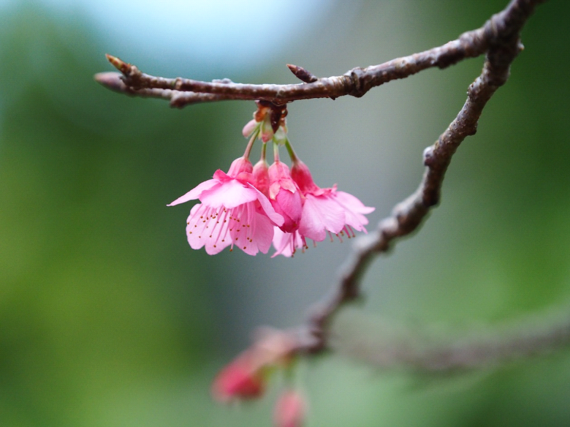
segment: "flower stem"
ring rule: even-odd
[[[262,142],[261,155],[260,161],[265,161],[266,159],[266,157],[267,143]]]
[[[251,136],[249,141],[246,147],[243,157],[246,160],[250,159],[249,158],[250,153],[256,138],[258,137],[259,133],[259,131],[254,131]]]
[[[275,162],[279,162],[280,161],[279,156],[279,144],[276,142],[274,142],[274,160]]]
[[[299,160],[288,138],[286,138],[285,141],[285,146],[291,159],[291,160],[294,164],[298,162]]]

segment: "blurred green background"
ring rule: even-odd
[[[166,205],[242,154],[245,143],[240,131],[256,107],[251,102],[198,105],[175,111],[162,101],[130,98],[109,92],[93,82],[93,73],[110,70],[103,53],[112,53],[150,73],[206,79],[223,78],[252,83],[295,83],[285,64],[300,64],[318,75],[338,75],[355,66],[375,64],[443,44],[478,26],[505,6],[506,1],[353,1],[214,2],[211,10],[197,16],[203,2],[188,1],[181,12],[165,1],[146,12],[144,3],[113,9],[107,1],[0,1],[0,391],[0,423],[1,427],[54,426],[269,426],[279,379],[261,402],[229,408],[211,402],[209,388],[215,373],[248,344],[251,331],[260,324],[287,327],[299,324],[308,306],[327,290],[350,244],[324,243],[293,260],[225,252],[214,257],[187,247],[184,224],[191,204],[168,209]],[[567,18],[570,3],[552,0],[539,8],[522,35],[526,49],[514,63],[510,82],[496,93],[482,117],[477,135],[465,141],[448,171],[441,205],[413,239],[400,243],[391,256],[374,263],[365,279],[366,299],[361,309],[394,324],[441,325],[441,330],[458,333],[564,307],[570,296],[570,193],[568,102],[570,96]],[[570,354],[563,352],[479,374],[427,380],[404,372],[384,372],[333,354],[300,364],[299,383],[311,400],[308,426],[506,426],[565,426],[570,424]],[[320,186],[337,185],[377,209],[371,216],[371,227],[416,188],[423,171],[420,154],[449,124],[465,100],[466,89],[482,68],[482,57],[442,70],[433,70],[375,89],[363,98],[296,102],[289,107],[290,137]]]

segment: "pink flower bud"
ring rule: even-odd
[[[242,357],[234,361],[225,367],[217,376],[214,381],[212,388],[213,397],[220,402],[228,402],[233,400],[258,398],[263,394],[265,387],[265,383],[263,377],[257,370],[253,370],[246,358]]]
[[[305,400],[299,392],[295,390],[287,390],[281,395],[276,404],[274,414],[274,419],[275,427],[301,427],[306,414],[306,405]]]
[[[261,127],[261,138],[264,143],[268,142],[269,141],[273,138],[274,134],[274,132],[270,122],[268,119],[268,115],[267,118],[262,122]]]
[[[253,119],[247,123],[242,130],[242,132],[243,136],[247,138],[248,137],[252,134],[258,124],[255,119]]]
[[[295,344],[295,340],[290,334],[270,329],[265,329],[258,332],[259,336],[254,345],[242,353],[221,371],[214,380],[212,388],[213,397],[217,400],[223,402],[242,399],[252,399],[260,397],[265,389],[268,368],[280,366],[287,366],[292,360],[292,354]]]

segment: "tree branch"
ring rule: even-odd
[[[320,98],[335,98],[347,95],[361,97],[371,89],[393,80],[402,79],[432,67],[445,68],[467,58],[477,57],[488,51],[491,46],[504,44],[505,40],[519,34],[522,27],[537,5],[547,0],[512,0],[505,10],[493,16],[481,28],[464,33],[456,40],[426,51],[364,68],[357,67],[340,76],[318,78],[300,67],[288,64],[291,71],[305,83],[284,85],[270,84],[250,84],[234,83],[226,79],[207,82],[181,78],[172,79],[153,76],[143,73],[135,66],[127,63],[114,56],[107,55],[107,59],[122,73],[101,73],[94,76],[97,81],[110,89],[130,95],[171,99],[171,105],[180,108],[190,104],[223,100],[264,100],[280,105],[297,100]],[[125,84],[118,83],[121,79]]]
[[[567,346],[570,342],[570,319],[568,306],[564,311],[553,316],[547,315],[539,319],[536,315],[509,325],[504,325],[484,331],[480,330],[468,332],[463,331],[458,335],[442,338],[441,333],[425,330],[418,333],[417,327],[409,328],[402,325],[395,326],[386,324],[382,319],[374,319],[374,325],[368,325],[358,320],[335,329],[336,334],[331,346],[339,352],[354,359],[366,362],[380,368],[400,368],[427,373],[445,374],[494,366],[530,356],[543,354]],[[365,338],[355,332],[356,328],[368,331]]]
[[[391,216],[381,221],[375,232],[357,239],[352,253],[340,270],[338,282],[327,297],[310,310],[308,324],[297,332],[298,345],[297,352],[313,353],[325,350],[328,345],[328,327],[335,313],[345,304],[357,298],[360,293],[360,280],[368,265],[376,255],[387,252],[395,241],[412,233],[419,227],[431,209],[439,203],[442,183],[448,166],[454,153],[466,137],[476,133],[478,121],[483,109],[496,90],[508,80],[510,65],[522,48],[519,39],[519,33],[524,23],[538,2],[513,0],[505,11],[493,17],[485,26],[493,30],[486,33],[492,38],[486,43],[489,47],[482,73],[469,87],[467,100],[461,110],[435,144],[424,151],[424,165],[427,167],[419,187],[414,193],[395,207]],[[515,30],[504,24],[515,25]]]

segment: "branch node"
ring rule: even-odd
[[[490,44],[494,44],[499,34],[498,26],[496,21],[500,18],[498,14],[495,14],[486,22],[484,27],[485,37],[490,43]]]
[[[424,150],[423,155],[423,164],[427,167],[431,167],[435,164],[434,150],[433,146],[429,146]]]
[[[344,75],[350,78],[351,88],[348,94],[358,98],[363,96],[368,90],[365,86],[364,82],[364,78],[366,74],[364,70],[360,66],[352,70],[347,74]]]

